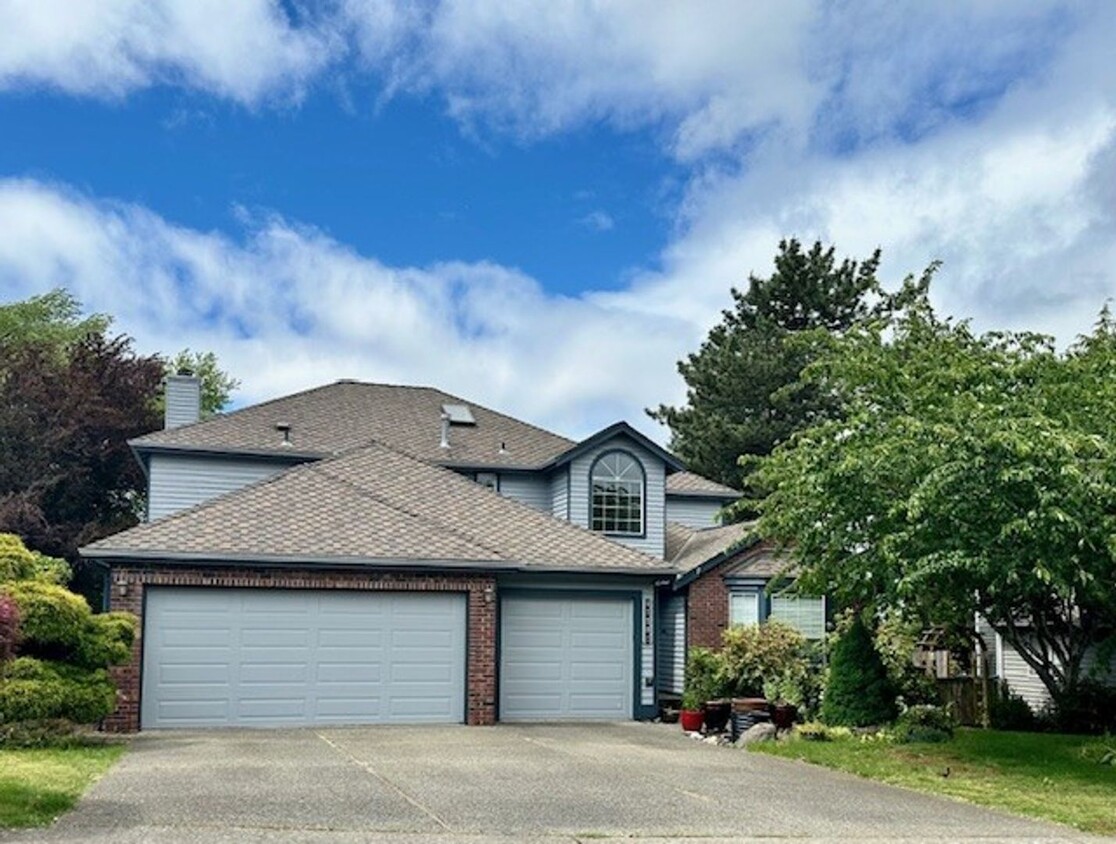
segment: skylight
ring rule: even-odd
[[[464,404],[442,404],[442,411],[449,417],[450,425],[475,425],[476,422],[470,408]]]

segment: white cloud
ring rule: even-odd
[[[611,231],[615,226],[615,221],[611,215],[604,211],[599,209],[590,212],[579,219],[579,223],[583,226],[595,232],[601,233]]]
[[[344,47],[344,41],[330,22],[315,19],[296,27],[275,3],[264,0],[102,0],[90,3],[67,0],[4,0],[0,5],[0,88],[51,87],[71,94],[115,97],[156,84],[177,84],[251,105],[268,96],[296,97]]]
[[[249,402],[342,377],[409,383],[430,383],[572,433],[586,433],[626,415],[639,425],[641,407],[661,397],[662,375],[670,371],[675,358],[698,339],[696,326],[675,318],[636,316],[619,307],[546,294],[531,277],[491,263],[446,263],[423,267],[390,267],[356,253],[319,232],[275,218],[250,219],[242,241],[179,227],[138,206],[96,201],[59,187],[29,181],[0,180],[0,286],[6,298],[20,298],[64,284],[90,308],[114,314],[119,329],[135,336],[141,350],[171,352],[183,347],[214,350],[228,369],[245,382],[240,400]]]

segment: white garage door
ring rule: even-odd
[[[464,595],[239,589],[152,587],[146,593],[141,727],[147,728],[382,723],[459,722],[464,720],[466,605]]]
[[[507,721],[574,719],[629,719],[633,717],[633,605],[630,598],[572,598],[509,596],[501,602],[501,623],[500,719]]]

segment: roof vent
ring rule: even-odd
[[[283,435],[282,445],[286,447],[291,447],[292,445],[290,438],[291,427],[289,423],[279,422],[275,424],[275,429]]]
[[[441,433],[440,448],[445,449],[450,449],[449,433],[451,422],[451,416],[447,413],[443,411],[441,415]]]
[[[498,454],[503,455],[508,453],[505,442],[501,441],[499,445]]]
[[[454,425],[469,426],[475,426],[476,422],[470,408],[464,404],[442,404],[442,410],[443,416],[448,416],[450,424]]]

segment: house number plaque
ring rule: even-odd
[[[652,602],[650,598],[645,598],[643,606],[643,644],[649,647],[652,643],[652,619],[653,613]]]

